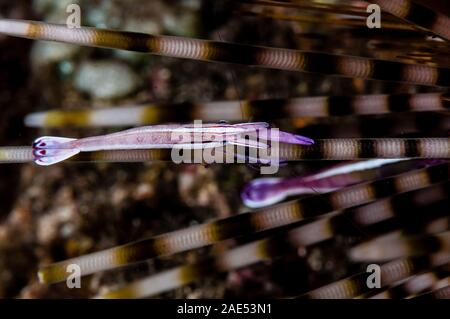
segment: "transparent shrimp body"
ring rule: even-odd
[[[213,148],[223,146],[227,144],[258,148],[267,148],[268,144],[258,137],[264,134],[264,138],[270,140],[272,136],[268,123],[259,122],[257,123],[227,124],[203,124],[199,123],[189,124],[176,124],[147,126],[135,128],[115,133],[79,139],[49,136],[39,137],[33,144],[33,153],[36,164],[47,166],[63,161],[81,152],[89,152],[105,150],[126,150],[172,148],[195,149]],[[280,142],[308,145],[314,144],[311,139],[285,132],[281,132],[276,135]],[[262,134],[263,130],[267,133]]]

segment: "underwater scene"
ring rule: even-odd
[[[286,299],[450,299],[450,137],[450,7],[448,1],[390,0],[90,0],[0,0],[0,298],[37,299]]]

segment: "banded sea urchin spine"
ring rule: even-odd
[[[381,80],[395,81],[432,86],[450,87],[450,69],[423,65],[381,60],[350,56],[276,48],[255,46],[197,39],[150,35],[146,34],[83,27],[71,29],[64,25],[53,24],[33,21],[0,19],[0,33],[32,39],[62,42],[97,47],[143,52],[173,57],[200,60],[240,64],[251,66],[334,75]]]

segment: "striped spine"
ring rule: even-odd
[[[413,276],[404,282],[385,290],[370,297],[372,299],[392,299],[409,298],[415,295],[421,294],[436,290],[445,282],[448,286],[450,283],[450,270],[447,265],[447,267],[439,267],[438,269]]]
[[[430,252],[445,251],[450,251],[450,231],[447,231],[433,235],[407,238],[400,237],[400,238],[388,236],[387,238],[376,238],[367,242],[365,242],[354,247],[349,251],[349,255],[352,260],[356,262],[377,261],[382,261],[391,260],[403,256],[416,256],[426,254]]]
[[[220,254],[213,258],[206,259],[198,263],[177,267],[136,281],[123,287],[108,292],[100,296],[100,298],[139,298],[148,297],[174,289],[217,273],[230,271],[266,260],[276,258],[290,251],[294,251],[301,247],[307,247],[329,239],[334,236],[343,232],[348,233],[348,229],[354,229],[356,225],[364,228],[381,221],[379,218],[368,219],[367,217],[360,218],[359,215],[376,214],[380,215],[379,211],[375,212],[375,208],[384,210],[385,215],[402,214],[400,205],[395,208],[379,207],[378,201],[372,204],[365,205],[359,208],[349,210],[329,218],[323,218],[305,225],[293,229],[282,235],[274,236],[235,248]],[[438,186],[427,189],[393,196],[389,201],[399,203],[419,202],[420,210],[427,210],[428,205],[439,199],[432,192],[436,191],[443,186]],[[424,195],[428,200],[423,200]],[[440,198],[446,198],[447,194]]]
[[[450,261],[450,254],[446,253],[440,253],[424,257],[398,259],[381,265],[381,286],[384,287],[390,285],[407,278],[417,273]],[[298,297],[304,299],[343,299],[354,298],[362,294],[367,293],[370,289],[367,284],[367,277],[371,274],[364,272],[338,281],[311,291]]]
[[[224,101],[205,103],[155,104],[138,106],[95,109],[56,110],[30,114],[25,119],[26,125],[32,127],[65,127],[69,126],[84,127],[134,126],[169,122],[189,122],[197,119],[201,119],[206,122],[216,122],[222,120],[238,122],[250,118],[260,121],[265,120],[284,119],[308,117],[320,117],[358,115],[386,114],[402,112],[444,111],[450,109],[450,101],[447,96],[437,93],[426,93],[422,94],[372,95],[348,96],[306,97],[299,98],[238,101]]]
[[[434,33],[450,41],[450,17],[434,11],[427,7],[409,0],[372,0],[369,2],[378,4],[383,10],[414,24],[418,26]]]
[[[71,264],[79,265],[83,275],[110,269],[145,259],[181,252],[213,244],[228,239],[283,226],[309,218],[315,218],[331,212],[369,203],[381,198],[418,189],[447,180],[449,173],[448,163],[414,171],[369,183],[353,186],[329,193],[293,201],[256,211],[233,216],[225,219],[221,219],[154,237],[140,240],[140,241],[60,262],[39,269],[39,277],[42,282],[50,283],[65,280],[67,275],[66,267]]]
[[[373,138],[388,137],[448,137],[448,133],[450,129],[450,115],[440,112],[423,112],[421,113],[410,113],[381,115],[375,116],[349,116],[337,118],[335,117],[316,119],[311,118],[295,119],[288,123],[294,127],[298,128],[298,133],[316,139],[333,137],[334,138],[344,138],[369,137]]]
[[[170,150],[164,149],[150,149],[148,150],[133,150],[127,151],[123,150],[105,151],[87,152],[81,153],[67,160],[71,162],[135,162],[158,161],[171,161],[171,155]],[[0,147],[0,163],[29,163],[34,161],[34,157],[32,151],[32,147],[23,146],[21,147]]]
[[[290,144],[280,144],[278,150],[281,161],[322,160],[347,160],[377,158],[428,158],[443,159],[450,158],[450,139],[446,138],[423,138],[413,139],[391,138],[383,139],[329,139],[315,140],[315,144],[307,147]],[[171,149],[150,149],[148,150],[122,150],[106,151],[84,152],[68,160],[76,162],[134,162],[157,161],[171,161]],[[18,163],[31,162],[35,159],[32,154],[32,147],[0,147],[0,163]],[[262,159],[270,158],[271,150],[266,154],[260,154]],[[217,150],[225,152],[220,146]]]
[[[280,157],[288,161],[304,159],[337,159],[344,160],[348,159],[387,158],[450,158],[450,138],[432,138],[404,139],[398,138],[374,139],[364,138],[362,139],[329,139],[315,140],[315,144],[307,147],[301,147],[286,144],[280,147]]]
[[[0,33],[26,38],[70,43],[88,46],[135,51],[180,58],[237,64],[285,70],[318,73],[351,77],[402,82],[432,86],[450,87],[450,69],[429,66],[417,64],[408,64],[399,62],[317,52],[310,52],[287,49],[255,46],[178,37],[160,36],[129,32],[117,31],[84,27],[71,29],[64,25],[53,24],[33,21],[0,19]]]
[[[425,29],[450,41],[450,17],[435,11],[428,7],[409,0],[370,0],[368,4],[378,4],[382,10],[413,24],[421,29]],[[270,6],[296,8],[306,10],[313,10],[322,12],[339,13],[350,15],[367,17],[367,13],[356,7],[351,6],[342,8],[342,5],[326,5],[316,4],[304,5],[292,3],[287,3],[279,1],[251,1],[252,4]],[[388,28],[391,26],[390,21],[390,16],[383,17],[382,28]],[[337,24],[341,21],[345,22],[345,19],[336,20]]]
[[[0,163],[23,163],[32,162],[33,160],[33,156],[31,147],[22,146],[24,147],[17,146],[19,147],[0,147]]]
[[[450,299],[450,285],[448,285],[444,287],[437,290],[420,295],[414,298],[417,299]]]

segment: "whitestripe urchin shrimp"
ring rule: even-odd
[[[254,297],[258,290],[263,297],[330,298],[448,298],[450,268],[449,169],[450,18],[442,11],[411,0],[371,1],[382,8],[382,29],[369,29],[366,24],[367,2],[356,0],[322,1],[248,1],[235,1],[219,20],[208,9],[223,5],[217,2],[203,3],[205,30],[201,36],[187,37],[128,31],[133,23],[72,28],[63,24],[26,20],[34,15],[0,19],[0,34],[11,36],[0,38],[0,57],[9,50],[1,41],[24,41],[19,43],[50,41],[76,45],[76,51],[34,71],[36,79],[30,76],[31,88],[36,87],[30,95],[18,94],[30,106],[18,116],[33,135],[26,134],[12,142],[5,138],[4,145],[21,141],[28,146],[0,146],[0,163],[23,163],[21,194],[13,197],[15,210],[33,221],[25,246],[40,249],[33,257],[32,272],[49,292],[69,278],[68,265],[79,265],[84,286],[91,274],[93,291],[83,291],[84,297],[109,298],[147,298],[178,289],[176,296],[188,296],[182,287],[189,284],[202,291],[204,278],[228,283],[225,294]],[[139,75],[143,85],[125,99],[99,100],[73,88],[73,72],[84,59],[106,59],[126,64]],[[253,149],[265,149],[267,155],[257,159],[257,165],[270,163],[273,153],[284,166],[276,176],[262,179],[244,166],[226,165],[209,166],[172,164],[171,148],[182,148],[226,152],[229,145],[246,147],[242,163],[250,162]],[[366,285],[368,263],[377,263],[382,274],[381,287],[372,290]],[[3,242],[12,242],[17,231],[3,231],[21,219],[16,217],[0,227]],[[147,270],[124,279],[116,275],[130,271],[134,265],[144,265]],[[280,128],[276,141],[259,135],[276,128]],[[136,10],[123,10],[125,16],[137,15],[135,4],[114,4]],[[279,267],[277,262],[305,264],[305,269]],[[244,281],[253,280],[261,289],[247,290]],[[261,280],[252,271],[259,266],[266,270]],[[137,58],[112,49],[144,53]],[[283,272],[281,282],[272,277],[272,269]],[[32,164],[49,165],[64,161],[59,166],[42,168]],[[152,2],[138,8],[143,11],[157,5]],[[199,128],[190,123],[198,120],[208,123]],[[105,272],[115,278],[104,284]],[[0,241],[0,272],[4,252]],[[194,174],[202,169],[209,178]],[[267,24],[268,31],[255,30]],[[89,14],[86,25],[94,25]],[[33,40],[13,40],[14,36]],[[188,141],[177,138],[188,134]]]

